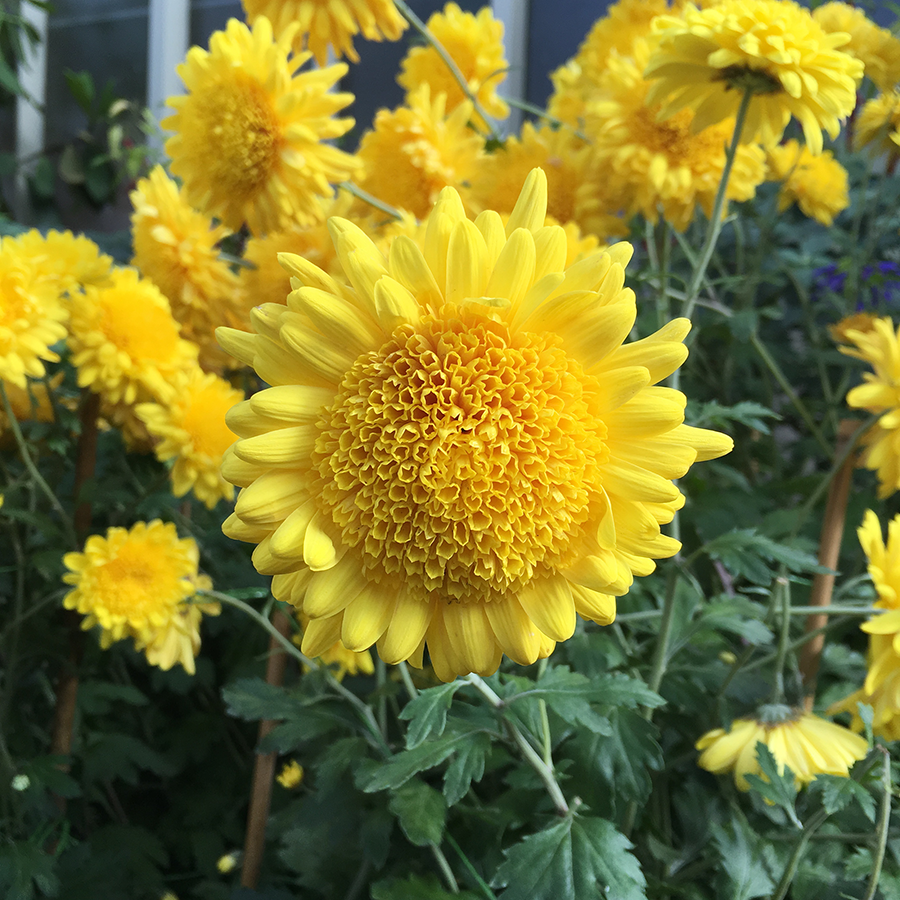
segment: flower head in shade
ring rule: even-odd
[[[292,33],[290,29],[274,41],[270,21],[260,16],[251,30],[238,20],[229,20],[226,30],[213,33],[209,51],[193,46],[178,70],[188,94],[169,98],[168,105],[177,111],[161,123],[176,134],[165,143],[173,173],[183,180],[185,197],[192,206],[222,220],[226,226],[236,231],[245,222],[255,234],[315,220],[321,199],[333,196],[332,184],[345,180],[356,169],[356,159],[326,142],[344,135],[353,126],[353,119],[334,117],[352,101],[352,95],[331,90],[347,70],[344,64],[297,73],[310,56],[305,53],[289,58]]]
[[[826,2],[812,11],[813,18],[829,33],[848,33],[850,41],[841,49],[855,56],[863,62],[866,75],[882,90],[888,90],[894,87],[900,79],[900,39],[868,18],[863,10],[845,2]]]
[[[293,32],[293,45],[297,52],[308,49],[321,67],[327,64],[329,51],[358,63],[359,57],[353,46],[353,37],[360,34],[367,40],[398,40],[407,26],[392,0],[242,0],[248,23],[253,24],[261,15],[270,19],[275,35]]]
[[[856,103],[856,87],[863,75],[863,63],[839,49],[849,41],[848,34],[827,32],[813,19],[809,11],[790,0],[725,0],[706,9],[687,4],[679,17],[660,16],[652,23],[659,41],[644,74],[655,81],[648,95],[648,104],[662,103],[661,116],[669,116],[687,107],[695,111],[692,128],[698,132],[711,125],[736,115],[745,91],[753,93],[741,139],[749,141],[755,139],[766,145],[778,142],[792,116],[800,122],[810,151],[820,153],[823,129],[833,138],[839,133],[841,120],[849,115]]]
[[[676,229],[682,231],[690,225],[698,206],[710,217],[725,163],[726,147],[732,139],[734,122],[730,117],[697,132],[693,127],[694,113],[687,107],[661,121],[659,117],[659,106],[646,104],[650,85],[641,75],[651,54],[647,40],[636,39],[629,57],[611,54],[586,107],[584,130],[592,140],[596,168],[614,185],[612,193],[629,217],[638,213],[655,223],[660,214]],[[758,145],[739,145],[728,183],[726,198],[741,201],[751,199],[765,178],[765,157]]]
[[[0,237],[0,378],[24,390],[27,377],[40,378],[45,374],[45,361],[59,361],[59,355],[50,348],[65,337],[69,311],[62,301],[58,280],[53,273],[53,262],[48,258],[37,258],[22,249],[25,242],[18,238]]]
[[[52,422],[56,420],[56,405],[70,406],[68,399],[57,397],[56,393],[64,377],[64,372],[57,372],[52,378],[40,381],[28,380],[24,388],[9,382],[2,383],[13,413],[17,421]],[[7,432],[9,422],[2,405],[0,405],[0,440]]]
[[[208,216],[194,210],[184,197],[182,192],[161,166],[156,166],[146,178],[140,179],[130,197],[134,210],[131,219],[134,250],[133,264],[160,289],[169,301],[173,315],[180,326],[182,336],[198,345],[200,363],[205,369],[219,370],[230,361],[215,341],[214,329],[223,324],[236,324],[240,307],[237,277],[220,256],[217,245],[229,232],[224,226],[214,224]]]
[[[376,114],[373,130],[363,134],[357,155],[363,164],[363,173],[356,179],[361,187],[381,200],[408,211],[420,218],[425,216],[445,186],[460,186],[471,178],[477,160],[483,152],[483,141],[468,125],[473,107],[466,101],[448,113],[445,94],[432,95],[429,85],[424,84],[407,97],[407,104],[392,111],[383,109]]]
[[[78,370],[78,384],[104,396],[110,403],[129,403],[166,397],[172,393],[172,383],[179,374],[196,365],[198,347],[180,337],[178,325],[172,316],[168,301],[151,281],[141,278],[134,269],[121,268],[114,271],[107,285],[87,288],[83,295],[76,295],[71,302],[71,327],[69,339],[73,363]]]
[[[244,394],[216,375],[195,368],[177,382],[175,391],[167,403],[143,403],[136,407],[137,414],[151,435],[159,439],[155,447],[156,457],[162,461],[174,460],[170,473],[173,495],[180,498],[190,491],[209,508],[213,508],[221,499],[232,500],[234,487],[222,477],[220,469],[224,453],[237,437],[225,425],[226,412],[244,399]]]
[[[749,790],[748,774],[761,775],[757,757],[757,744],[761,742],[770,750],[781,772],[787,767],[793,772],[798,787],[808,784],[820,774],[847,775],[851,766],[866,755],[867,745],[865,740],[848,729],[813,714],[783,706],[762,707],[757,718],[736,719],[727,731],[719,727],[705,734],[696,742],[696,749],[702,751],[697,763],[702,769],[718,774],[733,772],[736,786],[743,791]]]
[[[875,98],[867,101],[862,107],[856,120],[855,143],[858,148],[870,147],[877,153],[885,153],[892,159],[896,160],[900,155],[900,90],[887,90]]]
[[[573,634],[577,614],[602,623],[613,621],[616,596],[680,546],[660,531],[684,500],[674,483],[696,461],[728,453],[729,437],[683,425],[685,397],[658,384],[684,361],[688,320],[676,320],[642,341],[624,344],[636,317],[635,294],[624,286],[624,267],[632,248],[622,243],[565,268],[568,241],[561,226],[546,226],[546,176],[536,169],[529,177],[505,228],[494,210],[468,220],[458,194],[447,187],[429,217],[420,242],[398,235],[385,256],[350,221],[331,219],[336,250],[350,284],[341,283],[300,259],[284,258],[301,283],[286,304],[253,310],[254,335],[222,328],[219,339],[272,386],[232,410],[227,423],[242,438],[226,453],[223,474],[243,489],[224,528],[231,537],[258,542],[253,559],[260,572],[286,575],[273,588],[310,618],[301,646],[312,657],[340,641],[351,651],[376,646],[384,661],[421,663],[427,645],[435,672],[446,681],[464,672],[493,673],[504,655],[528,665]]]
[[[494,18],[490,7],[484,7],[476,14],[462,11],[456,3],[450,2],[439,12],[432,14],[427,23],[428,30],[443,47],[456,64],[465,79],[469,89],[489,116],[502,119],[509,115],[509,107],[496,93],[499,85],[505,80],[508,67],[503,45],[503,23]],[[434,47],[427,45],[412,47],[402,62],[398,82],[408,92],[414,92],[422,83],[430,85],[432,97],[442,93],[446,94],[446,108],[449,113],[466,100],[462,88]],[[474,120],[481,126],[485,125],[477,115]]]
[[[64,555],[64,563],[69,571],[62,579],[73,588],[64,598],[64,606],[86,616],[82,627],[88,629],[98,624],[101,629],[101,645],[105,648],[122,638],[132,638],[138,650],[143,650],[151,664],[167,669],[179,662],[190,674],[194,672],[194,658],[200,643],[198,627],[202,613],[218,614],[218,604],[189,605],[187,601],[198,591],[211,588],[209,577],[198,574],[198,548],[193,539],[179,539],[174,525],[155,520],[149,523],[139,522],[130,529],[110,528],[104,536],[94,535],[88,538],[83,551]]]
[[[878,497],[884,499],[900,488],[900,327],[896,330],[890,317],[881,317],[871,323],[871,329],[866,331],[847,330],[845,336],[850,346],[840,346],[841,352],[862,360],[872,366],[873,371],[863,373],[864,384],[853,388],[847,393],[846,403],[852,408],[866,410],[879,416],[878,420],[867,432],[863,439],[866,449],[862,457],[862,465],[878,474]]]
[[[825,150],[820,154],[812,154],[808,148],[794,140],[790,140],[783,144],[769,148],[767,153],[770,178],[781,183],[778,202],[779,213],[796,203],[805,215],[827,226],[832,225],[835,216],[849,206],[848,177],[847,172],[830,151]]]

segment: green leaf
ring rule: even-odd
[[[736,529],[721,535],[706,544],[703,549],[712,559],[720,561],[733,577],[743,577],[756,584],[768,585],[774,576],[773,565],[784,565],[791,573],[804,573],[829,574],[833,571],[819,565],[814,556],[771,539],[758,533],[755,529]]]
[[[396,878],[388,878],[377,882],[371,885],[370,894],[372,900],[482,900],[482,895],[466,890],[452,893],[442,886],[436,876],[430,875],[423,877],[411,875],[404,879]]]
[[[249,720],[274,719],[286,719],[299,708],[297,701],[289,696],[285,689],[268,684],[260,678],[245,678],[237,681],[222,690],[222,695],[228,714],[238,718]]]
[[[686,417],[692,425],[729,431],[731,423],[737,422],[764,434],[770,434],[770,429],[765,419],[781,420],[781,416],[767,407],[752,401],[743,401],[731,406],[724,406],[715,401],[690,406]]]
[[[84,780],[101,782],[111,779],[119,778],[131,784],[138,784],[140,771],[149,770],[161,775],[174,775],[175,768],[171,760],[141,741],[131,735],[119,733],[108,733],[93,736],[82,752]]]
[[[491,740],[486,733],[476,733],[458,748],[445,772],[443,792],[448,806],[455,806],[467,793],[472,781],[480,781],[484,774],[486,757],[491,748]]]
[[[82,795],[81,787],[77,781],[71,777],[63,767],[67,764],[67,757],[55,755],[36,757],[23,765],[21,773],[27,776],[33,787],[39,787],[65,798],[72,798]]]
[[[357,785],[363,792],[370,793],[391,788],[398,788],[419,772],[431,768],[440,764],[459,748],[461,742],[471,740],[472,736],[470,732],[453,734],[444,734],[441,738],[421,744],[413,749],[400,752],[387,761],[379,765],[362,768],[357,773]]]
[[[784,809],[791,820],[798,828],[802,828],[802,824],[796,814],[795,803],[797,791],[794,774],[788,766],[784,766],[783,772],[779,772],[778,764],[770,750],[762,741],[756,743],[756,756],[760,766],[761,775],[749,774],[745,776],[752,790],[771,803]]]
[[[459,680],[421,691],[417,697],[408,703],[400,713],[400,718],[410,722],[406,735],[406,748],[411,749],[431,738],[442,736],[446,723],[447,713],[455,693],[463,684]]]
[[[58,165],[58,171],[61,178],[64,182],[70,185],[74,185],[83,184],[85,179],[84,167],[79,153],[74,145],[70,144],[63,149]]]
[[[16,76],[15,72],[0,54],[0,87],[10,93],[16,96],[24,96],[24,91]]]
[[[46,157],[41,157],[37,162],[33,172],[30,177],[30,186],[37,198],[44,200],[49,200],[53,198],[55,193],[55,174],[53,166]]]
[[[663,764],[662,753],[655,737],[657,728],[635,711],[621,708],[613,711],[610,716],[611,734],[607,737],[598,737],[594,748],[596,762],[608,783],[625,799],[642,802],[649,796],[651,788],[650,771],[661,769]]]
[[[88,164],[85,170],[84,188],[88,195],[95,204],[100,205],[110,200],[115,188],[115,174],[113,168],[105,158],[95,156]]]
[[[527,838],[505,852],[506,859],[494,876],[491,886],[506,887],[500,900],[560,900],[564,898],[587,898],[604,894],[616,900],[645,900],[645,880],[637,860],[630,852],[632,844],[605,819],[569,816],[563,821]]]
[[[872,706],[857,701],[857,708],[859,716],[863,724],[867,742],[870,748],[874,745],[874,710]]]
[[[121,702],[135,706],[144,706],[149,702],[147,696],[137,688],[131,685],[100,681],[87,681],[83,684],[79,684],[77,701],[79,709],[86,714],[100,716],[106,715],[112,710],[114,702]]]
[[[874,823],[876,812],[876,802],[874,798],[864,786],[850,777],[827,774],[819,774],[810,785],[810,790],[820,792],[822,796],[823,807],[830,815],[847,807],[852,801],[856,801],[868,819]]]
[[[63,74],[72,97],[85,114],[90,117],[95,93],[93,79],[88,72],[75,72],[66,68]]]
[[[417,846],[439,845],[443,837],[447,808],[442,794],[418,779],[414,779],[392,793],[389,803],[389,809],[397,818],[401,828],[409,841]]]
[[[740,823],[734,822],[729,825],[714,831],[713,838],[721,857],[722,866],[730,885],[728,896],[734,900],[749,900],[769,894],[773,888],[773,882],[765,870],[760,859],[750,844],[750,837]]]

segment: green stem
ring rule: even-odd
[[[558,128],[563,128],[569,130],[578,137],[586,142],[591,143],[591,138],[586,134],[569,123],[551,115],[543,108],[519,99],[508,97],[503,97],[504,102],[513,107],[536,116],[548,122]]]
[[[657,269],[659,282],[656,305],[657,311],[657,327],[662,328],[666,321],[670,318],[668,293],[670,249],[671,245],[670,234],[670,227],[665,219],[661,219],[657,224],[654,236],[657,241]]]
[[[570,812],[569,807],[556,779],[552,767],[545,762],[515,724],[504,718],[504,723],[512,740],[516,745],[528,764],[533,768],[543,782],[558,815],[567,816]],[[464,680],[478,690],[496,710],[504,708],[504,702],[482,678],[475,674],[469,674]]]
[[[781,624],[775,662],[775,678],[773,703],[783,703],[785,694],[784,685],[784,668],[786,663],[790,641],[790,623],[791,619],[790,590],[790,584],[784,574],[780,574],[775,580],[774,590],[780,590],[781,608]]]
[[[453,872],[446,857],[437,844],[433,843],[429,846],[441,872],[447,882],[450,892],[454,894],[460,893],[459,887]]]
[[[784,900],[790,887],[804,851],[811,837],[827,819],[830,815],[822,808],[813,815],[805,826],[795,845],[788,863],[776,888],[772,895],[771,900]]]
[[[660,624],[648,685],[652,691],[657,692],[661,684],[667,665],[668,647],[674,620],[675,599],[678,577],[678,568],[672,567],[669,571]],[[652,716],[652,711],[648,711]]]
[[[444,838],[457,855],[465,868],[484,895],[485,900],[497,900],[496,896],[490,887],[476,870],[467,856],[453,837],[448,832],[444,834]]]
[[[500,136],[492,126],[490,118],[471,89],[465,77],[453,59],[444,47],[431,33],[425,24],[413,11],[404,0],[394,0],[396,8],[410,24],[434,49],[448,68],[462,90],[467,99],[471,102],[474,110],[484,123],[488,130],[488,140],[499,140]]]
[[[890,820],[892,790],[891,777],[890,756],[884,747],[878,747],[883,757],[882,776],[882,782],[883,794],[877,829],[878,840],[873,868],[866,892],[863,900],[873,900],[877,889],[884,860]]]
[[[398,220],[402,218],[402,214],[399,210],[359,187],[351,182],[346,181],[339,183],[338,187],[346,191],[361,200],[376,208],[390,216]]]
[[[413,682],[408,667],[404,661],[397,664],[397,668],[400,673],[402,680],[411,700],[415,699],[418,695],[418,691]]]

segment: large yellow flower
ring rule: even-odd
[[[900,155],[900,91],[890,90],[866,102],[861,109],[855,123],[855,143],[857,148],[870,146],[878,153],[885,153],[895,161]]]
[[[88,287],[84,295],[75,296],[71,303],[71,331],[69,339],[73,363],[78,370],[78,384],[103,395],[108,402],[115,403],[166,398],[171,395],[176,376],[196,364],[197,346],[180,337],[178,325],[172,316],[168,302],[156,286],[132,269],[121,268],[114,271],[109,284],[101,287]]]
[[[882,90],[891,90],[900,80],[900,40],[890,32],[871,21],[861,9],[844,2],[826,2],[812,11],[813,18],[828,32],[848,33],[851,39],[843,49],[859,58],[864,64],[866,75]]]
[[[465,80],[469,89],[489,116],[502,119],[508,115],[509,107],[496,93],[498,86],[505,80],[508,67],[503,45],[503,23],[495,19],[490,8],[486,6],[477,13],[463,12],[455,2],[446,3],[443,11],[432,14],[427,23],[428,30],[443,47],[456,64]],[[434,47],[427,45],[412,47],[401,64],[401,72],[397,80],[409,94],[424,84],[430,85],[432,97],[442,93],[447,95],[446,108],[449,113],[466,100],[462,88]],[[473,120],[483,126],[479,115]]]
[[[321,67],[327,64],[329,49],[358,63],[359,57],[353,46],[353,37],[359,33],[368,40],[398,40],[407,26],[392,0],[242,0],[248,23],[252,24],[263,15],[271,21],[276,36],[296,29],[293,39],[295,49],[299,52],[306,46]]]
[[[109,278],[113,263],[111,257],[102,253],[96,243],[83,235],[73,235],[70,231],[60,232],[52,230],[43,235],[35,228],[15,238],[15,243],[23,259],[27,259],[37,270],[41,277],[52,281],[61,293],[68,293],[88,285],[100,285]]]
[[[760,718],[735,719],[728,731],[718,728],[706,733],[696,742],[696,748],[702,752],[698,762],[700,767],[717,774],[733,771],[736,786],[743,791],[749,790],[748,774],[761,774],[756,749],[759,742],[767,745],[782,773],[786,765],[793,772],[798,786],[806,785],[820,774],[847,776],[853,763],[863,758],[867,751],[866,741],[846,728],[799,709],[775,706],[762,709]]]
[[[182,336],[198,345],[200,364],[207,370],[219,370],[231,360],[215,342],[214,329],[220,325],[237,323],[240,307],[237,277],[220,257],[217,244],[229,233],[223,225],[215,226],[208,216],[194,210],[161,166],[156,166],[146,178],[139,180],[130,197],[134,210],[131,219],[134,250],[133,264],[157,285],[170,302],[173,315],[180,325]]]
[[[342,681],[347,674],[353,676],[358,674],[371,675],[374,671],[374,663],[370,651],[355,652],[347,649],[338,638],[332,646],[324,650],[317,658],[318,663],[332,669],[337,680]],[[309,620],[307,616],[299,615],[301,628],[308,626]],[[294,636],[293,640],[298,646],[302,646],[302,632]],[[285,576],[274,576],[273,583],[278,579]]]
[[[693,127],[694,113],[685,108],[660,122],[659,106],[646,104],[650,85],[641,75],[651,54],[649,44],[644,39],[636,39],[632,47],[633,58],[611,54],[586,109],[584,130],[592,140],[596,167],[613,186],[613,195],[629,216],[639,213],[652,222],[656,222],[660,214],[679,231],[685,230],[693,220],[697,205],[710,217],[725,163],[725,150],[733,135],[734,121],[730,118],[709,126],[698,133]],[[726,192],[727,199],[750,200],[766,174],[764,153],[757,145],[743,145],[738,148]]]
[[[232,500],[234,487],[222,477],[220,470],[223,454],[237,438],[225,424],[225,413],[244,399],[244,394],[213,373],[205,374],[198,367],[178,381],[176,389],[168,403],[139,404],[135,411],[152,435],[160,439],[155,448],[156,457],[162,461],[175,460],[170,473],[174,497],[181,497],[191,491],[209,508],[213,508],[221,499]]]
[[[900,328],[895,329],[890,317],[882,317],[871,323],[871,329],[866,331],[847,330],[844,337],[854,346],[841,346],[839,351],[867,362],[875,371],[863,373],[864,384],[855,387],[848,392],[846,400],[850,407],[879,414],[879,419],[866,434],[863,440],[867,448],[861,459],[866,468],[878,472],[878,497],[884,499],[900,488]]]
[[[183,179],[185,196],[192,205],[220,219],[234,231],[246,223],[255,234],[315,220],[321,198],[333,196],[332,184],[346,179],[357,168],[355,158],[325,142],[343,136],[354,124],[351,118],[335,118],[335,114],[352,102],[352,95],[331,90],[348,69],[344,63],[300,73],[296,72],[311,56],[306,53],[289,58],[292,33],[289,29],[275,42],[269,20],[259,16],[252,30],[237,20],[230,20],[225,30],[212,34],[209,51],[193,46],[178,70],[188,93],[166,101],[177,112],[163,121],[162,126],[177,133],[166,142],[173,173]]]
[[[408,106],[402,106],[392,111],[381,109],[376,115],[373,130],[363,135],[358,154],[365,168],[358,181],[362,188],[383,201],[408,211],[421,218],[425,216],[445,186],[459,187],[471,178],[476,162],[483,151],[483,141],[468,125],[471,114],[471,103],[462,103],[447,115],[445,94],[432,98],[429,85],[425,84],[407,97]]]
[[[194,656],[199,648],[198,624],[202,613],[218,614],[218,604],[188,605],[188,601],[197,591],[211,589],[209,577],[198,574],[199,551],[193,539],[179,539],[174,525],[155,520],[149,523],[139,522],[130,529],[110,528],[105,536],[95,535],[89,537],[82,552],[65,554],[63,561],[69,571],[62,579],[74,587],[64,598],[64,606],[87,616],[82,625],[86,630],[98,624],[102,630],[101,645],[105,648],[122,638],[133,638],[138,650],[144,650],[150,663],[167,669],[180,662],[189,673],[194,672]]]
[[[546,176],[533,171],[505,228],[494,210],[469,221],[457,192],[445,188],[424,229],[423,250],[408,236],[395,237],[386,258],[350,221],[331,219],[336,249],[350,283],[346,286],[300,262],[293,268],[301,284],[287,303],[254,309],[252,335],[221,328],[219,340],[273,386],[232,410],[227,423],[241,438],[226,455],[222,472],[243,488],[224,530],[232,537],[259,543],[252,558],[260,572],[285,575],[272,588],[309,618],[303,652],[315,657],[339,639],[348,650],[361,651],[376,643],[383,660],[421,665],[426,642],[436,674],[446,681],[463,672],[493,673],[503,655],[527,665],[573,634],[577,614],[605,624],[615,617],[615,597],[680,546],[659,531],[684,501],[673,481],[694,462],[726,453],[733,443],[723,435],[683,425],[684,395],[657,385],[684,361],[688,320],[678,319],[641,341],[623,345],[636,320],[635,294],[622,286],[631,247],[622,243],[564,269],[568,242],[561,226],[546,226]]]
[[[782,183],[778,201],[779,213],[796,202],[804,214],[827,226],[832,225],[835,216],[849,206],[848,175],[843,166],[826,150],[819,154],[814,154],[794,140],[789,140],[785,144],[768,148],[768,163],[771,179]]]
[[[0,237],[0,378],[24,389],[27,377],[40,378],[45,374],[44,361],[58,361],[60,356],[50,347],[65,337],[68,311],[62,301],[58,282],[40,261],[36,261],[21,250],[22,238]]]
[[[669,116],[688,106],[696,111],[692,127],[698,132],[715,123],[735,116],[746,88],[754,91],[742,136],[746,142],[758,138],[764,145],[778,142],[792,115],[800,122],[810,151],[820,153],[823,129],[833,138],[839,133],[841,120],[849,115],[855,106],[857,85],[863,74],[863,62],[838,49],[850,40],[844,33],[826,33],[807,10],[790,0],[725,0],[703,11],[688,3],[680,17],[660,16],[652,23],[660,41],[648,64],[644,77],[657,80],[649,92],[647,103],[663,103],[662,116]]]

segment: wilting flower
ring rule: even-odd
[[[443,47],[456,64],[465,80],[468,87],[488,116],[505,119],[509,112],[508,106],[496,93],[498,86],[505,80],[508,67],[503,45],[503,23],[495,19],[490,8],[486,6],[477,13],[463,12],[456,3],[449,2],[442,11],[433,13],[427,23],[428,30]],[[398,82],[410,94],[424,84],[429,84],[433,98],[443,93],[447,96],[446,109],[448,114],[466,100],[462,88],[434,47],[427,45],[412,48],[402,62]],[[477,115],[474,120],[481,126],[485,125]]]
[[[380,41],[384,38],[397,41],[406,27],[406,22],[397,10],[393,0],[242,0],[248,23],[253,24],[261,15],[270,19],[276,36],[294,30],[293,43],[298,52],[307,47],[321,67],[327,63],[329,48],[339,55],[358,63],[359,57],[353,46],[353,37],[359,33],[368,40]]]
[[[885,153],[895,161],[900,155],[900,91],[887,89],[884,93],[866,102],[861,109],[855,124],[855,143],[858,148],[870,146],[878,153]]]
[[[790,139],[785,144],[768,148],[768,162],[771,180],[782,182],[778,202],[779,213],[796,203],[805,215],[827,226],[832,225],[835,216],[849,206],[848,177],[846,170],[827,150],[818,155],[810,152],[808,148]]]
[[[69,571],[62,579],[74,587],[64,598],[64,606],[87,616],[81,626],[86,629],[99,625],[101,629],[101,645],[104,649],[122,638],[132,638],[138,650],[143,650],[151,664],[167,669],[179,662],[190,674],[194,672],[194,658],[200,647],[199,624],[202,613],[219,614],[218,604],[188,604],[197,591],[211,589],[209,577],[198,574],[199,551],[192,538],[179,539],[174,525],[155,520],[149,523],[139,522],[130,529],[110,528],[104,537],[96,534],[88,538],[83,552],[65,554],[63,561]]]
[[[779,141],[792,115],[801,123],[809,150],[819,154],[822,149],[822,130],[834,139],[840,131],[840,121],[854,109],[857,85],[863,74],[863,62],[838,49],[849,41],[848,34],[826,33],[807,10],[791,0],[725,0],[704,10],[688,4],[679,17],[660,16],[652,23],[660,43],[648,62],[645,77],[657,80],[648,93],[648,104],[663,103],[661,116],[669,116],[688,106],[696,112],[691,128],[698,132],[715,123],[735,116],[746,90],[753,92],[741,139],[757,139],[766,146]]]
[[[193,209],[185,199],[182,192],[161,166],[156,166],[146,178],[139,180],[130,197],[134,210],[131,218],[134,250],[133,264],[160,289],[169,301],[173,315],[180,326],[182,336],[198,345],[200,363],[206,370],[219,370],[231,360],[215,342],[214,329],[223,324],[237,324],[239,307],[238,278],[219,255],[218,244],[229,232],[223,225],[215,226],[208,216]]]
[[[421,218],[426,215],[445,186],[457,186],[468,181],[483,150],[483,140],[468,126],[473,107],[466,101],[447,114],[445,94],[432,97],[429,86],[425,84],[407,97],[408,106],[402,106],[392,111],[382,109],[376,114],[373,130],[364,134],[357,153],[365,168],[357,181],[361,187],[381,200],[408,211]]]
[[[866,741],[846,728],[813,714],[783,706],[771,706],[761,708],[759,717],[736,719],[727,730],[718,728],[708,732],[697,741],[696,749],[702,751],[697,764],[705,770],[718,774],[733,772],[736,786],[743,791],[749,790],[748,774],[761,775],[757,756],[757,743],[767,745],[782,774],[786,766],[793,772],[798,787],[808,784],[820,774],[847,776],[853,763],[863,758],[867,751]]]
[[[213,508],[221,499],[232,500],[234,487],[222,477],[220,469],[223,455],[236,438],[225,423],[225,413],[245,398],[243,392],[234,388],[226,381],[212,373],[207,374],[196,368],[176,382],[174,393],[166,403],[142,403],[135,410],[151,435],[159,439],[154,449],[158,460],[174,460],[170,473],[173,495],[180,498],[190,491],[209,508]]]
[[[623,344],[636,321],[635,295],[622,285],[631,247],[622,243],[563,269],[568,245],[562,227],[546,225],[546,177],[533,171],[505,228],[493,210],[469,221],[456,191],[445,188],[418,242],[402,235],[392,242],[387,258],[349,220],[331,219],[336,249],[350,284],[345,286],[301,260],[284,259],[302,283],[287,302],[253,310],[254,334],[220,329],[221,343],[273,386],[235,408],[227,422],[242,438],[226,453],[223,474],[243,488],[224,532],[259,544],[252,557],[260,572],[287,575],[272,588],[309,617],[302,651],[312,657],[339,641],[358,652],[376,644],[384,661],[422,663],[426,642],[436,674],[446,681],[463,672],[493,673],[503,654],[528,665],[574,633],[576,614],[606,624],[615,616],[615,597],[680,546],[660,531],[684,501],[674,483],[696,461],[729,452],[729,437],[683,425],[684,395],[657,385],[683,362],[689,321],[678,319],[641,341]]]
[[[884,499],[900,488],[900,394],[900,329],[895,330],[892,320],[888,317],[875,319],[869,331],[846,331],[846,337],[851,346],[840,346],[841,352],[867,362],[874,370],[863,374],[864,383],[848,391],[846,402],[851,408],[862,409],[879,415],[879,419],[866,433],[863,439],[866,449],[862,457],[862,465],[878,473],[878,497]]]
[[[183,179],[185,197],[194,207],[215,216],[235,231],[245,222],[255,234],[280,229],[294,223],[314,222],[321,199],[333,196],[332,184],[346,180],[358,165],[353,157],[326,142],[344,135],[354,125],[351,118],[335,118],[335,114],[352,102],[352,95],[331,90],[348,69],[344,63],[300,73],[296,72],[311,56],[299,53],[289,60],[292,33],[290,29],[274,41],[270,21],[260,16],[252,29],[234,19],[210,38],[210,51],[193,46],[178,70],[188,93],[166,101],[177,112],[160,123],[176,134],[165,143],[173,173]]]

